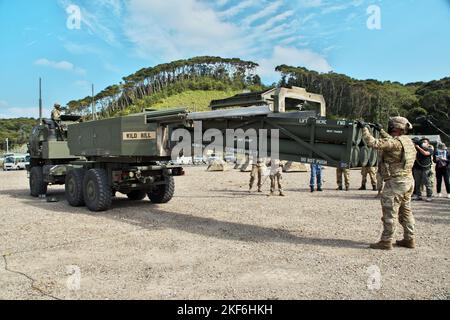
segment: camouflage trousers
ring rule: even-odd
[[[384,185],[383,178],[381,173],[378,169],[376,177],[377,181],[377,185],[376,186],[379,193],[381,193],[382,190]]]
[[[414,219],[411,208],[411,198],[414,189],[414,185],[412,177],[399,177],[395,178],[392,178],[385,182],[383,192],[381,198],[382,209],[383,215],[382,219],[383,223],[383,231],[381,239],[383,241],[391,241],[394,239],[396,228],[396,220],[398,220],[404,231],[404,239],[410,240],[414,239],[415,220]]]
[[[424,185],[425,186],[427,195],[427,197],[432,197],[433,194],[434,176],[432,169],[431,168],[413,168],[413,173],[415,184],[414,190],[414,194],[420,197],[421,197],[422,193],[422,189]]]
[[[377,186],[377,171],[375,167],[362,167],[361,171],[362,179],[362,186],[365,186],[367,183],[367,175],[369,175],[371,181],[371,185],[373,186]]]
[[[337,168],[336,172],[337,178],[337,185],[340,187],[344,186],[343,185],[342,174],[344,177],[345,183],[345,187],[348,188],[349,188],[350,184],[349,179],[350,181],[350,171],[349,169],[341,168]]]
[[[279,172],[270,175],[271,184],[270,191],[271,193],[275,192],[276,188],[277,185],[279,192],[282,192],[282,184],[281,186],[282,174]]]
[[[263,166],[253,165],[252,166],[252,170],[251,170],[249,187],[250,191],[252,189],[255,181],[257,178],[257,184],[258,190],[261,189],[262,185]]]

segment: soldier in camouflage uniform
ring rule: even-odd
[[[376,173],[377,171],[375,167],[365,166],[366,167],[362,167],[361,171],[362,179],[361,188],[360,186],[359,190],[366,190],[367,179],[367,175],[369,175],[371,182],[373,191],[376,191],[377,189],[377,182]]]
[[[249,188],[249,193],[252,190],[254,183],[257,177],[257,182],[258,192],[262,192],[261,187],[262,189],[262,182],[263,168],[264,164],[262,159],[258,159],[256,164],[252,164],[252,171],[251,169]]]
[[[350,181],[350,170],[346,168],[337,168],[336,171],[337,180],[337,184],[338,186],[336,190],[343,190],[343,183],[342,176],[344,176],[345,184],[345,190],[348,191],[349,191],[350,184],[349,179]]]
[[[281,183],[282,177],[282,171],[283,165],[281,161],[277,160],[272,160],[270,164],[270,181],[271,179],[270,195],[273,196],[275,192],[276,186],[278,186],[279,194],[280,196],[284,196],[284,195]]]
[[[414,188],[414,183],[412,175],[412,168],[414,164],[416,153],[414,143],[405,134],[413,127],[406,118],[400,117],[395,117],[389,120],[389,134],[393,137],[389,138],[374,139],[367,127],[364,123],[359,122],[359,126],[363,128],[363,138],[368,146],[382,151],[381,165],[385,168],[381,171],[385,185],[382,193],[381,200],[383,215],[382,219],[384,228],[380,242],[371,245],[371,249],[377,249],[388,250],[392,249],[392,243],[395,233],[397,217],[404,230],[404,239],[396,242],[397,245],[408,248],[415,248],[415,221],[411,209],[411,198]]]
[[[383,156],[382,150],[378,150],[378,165],[376,178],[377,180],[377,192],[378,190],[377,198],[381,198],[381,195],[384,184],[383,179],[383,173],[386,169],[384,164],[383,164],[381,160]],[[383,130],[381,124],[376,124],[374,129],[380,132],[380,137],[381,139],[385,139],[392,138],[387,132]]]
[[[59,103],[55,103],[54,106],[54,107],[51,113],[51,118],[52,120],[57,122],[60,121],[61,113],[61,107]]]

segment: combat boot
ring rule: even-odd
[[[323,192],[322,188],[320,187],[318,187],[317,190],[319,192]]]
[[[343,187],[342,186],[338,186],[336,189],[336,190],[341,191],[343,190]]]
[[[284,197],[285,197],[285,194],[281,191],[280,190],[279,196]]]
[[[396,244],[397,246],[406,248],[413,249],[415,248],[415,241],[414,239],[410,240],[402,239],[404,240],[400,240],[396,241]]]
[[[380,242],[373,244],[370,245],[371,250],[372,249],[383,250],[392,250],[393,248],[391,241],[383,241],[381,240]]]
[[[262,193],[262,191],[260,187],[259,186],[257,192],[260,193]]]
[[[314,192],[314,188],[312,185],[310,188],[310,192],[313,193]]]
[[[345,191],[349,191],[349,187],[347,187],[346,186]]]
[[[364,185],[363,185],[357,190],[366,190],[366,186]]]
[[[377,186],[375,185],[372,186],[373,190],[372,188],[373,191],[377,191]]]

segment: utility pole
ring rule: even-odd
[[[42,124],[42,100],[41,83],[41,78],[39,78],[39,123]]]
[[[94,84],[92,84],[92,119],[95,120],[96,120],[96,112],[95,108],[94,93]]]

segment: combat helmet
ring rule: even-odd
[[[407,118],[398,116],[396,117],[390,118],[388,123],[389,131],[390,131],[393,129],[400,129],[406,132],[412,129],[413,128],[412,125]]]

